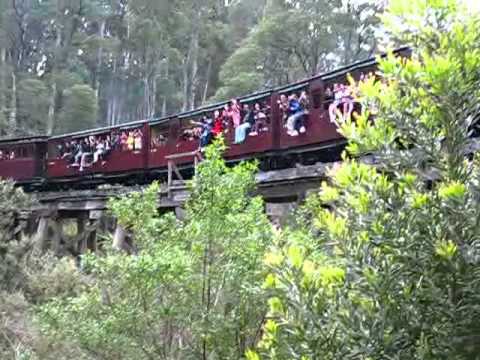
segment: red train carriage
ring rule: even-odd
[[[112,127],[69,134],[50,138],[48,142],[47,173],[49,178],[79,177],[89,174],[97,174],[102,173],[111,174],[141,170],[147,168],[150,128],[145,121],[126,124],[118,127]]]
[[[47,137],[30,137],[24,138],[0,141],[0,177],[5,179],[8,178],[21,182],[30,181],[36,178],[42,178],[44,175],[44,159],[46,152]]]
[[[331,109],[342,103],[335,96],[335,87],[345,87],[348,74],[358,81],[362,76],[377,71],[377,58],[372,58],[337,70],[273,90],[267,90],[243,97],[236,101],[220,103],[150,122],[141,121],[114,127],[92,130],[48,138],[41,137],[17,139],[0,141],[0,177],[13,178],[18,181],[25,181],[46,175],[50,180],[67,178],[72,181],[86,175],[106,178],[146,172],[153,169],[165,170],[167,166],[167,157],[174,154],[193,153],[199,149],[199,132],[203,125],[199,122],[205,115],[226,114],[220,125],[228,147],[226,158],[235,160],[272,154],[277,158],[291,152],[313,152],[332,144],[338,144],[342,139],[332,118]],[[289,98],[301,104],[301,116],[293,118]],[[410,57],[411,49],[404,47],[393,52],[398,56]],[[190,165],[193,160],[191,155],[174,161],[179,165]],[[246,125],[243,132],[237,130],[243,119],[249,121],[251,126]]]

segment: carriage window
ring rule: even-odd
[[[165,146],[167,145],[169,134],[169,126],[167,125],[159,125],[151,128],[151,147],[154,148]]]
[[[10,147],[4,147],[0,149],[0,160],[10,160],[28,158],[29,156],[28,147],[26,146],[12,146]]]
[[[191,118],[187,119],[182,119],[181,122],[179,138],[180,141],[196,141],[200,138],[202,131],[201,127],[201,123],[202,119],[200,118]]]

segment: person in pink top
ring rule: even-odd
[[[239,105],[237,100],[235,99],[234,98],[231,102],[229,116],[232,120],[234,127],[235,128],[236,128],[240,125],[241,121],[241,110],[240,105]]]

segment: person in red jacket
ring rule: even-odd
[[[212,132],[215,138],[216,137],[220,136],[223,132],[224,129],[223,126],[224,119],[219,110],[216,110],[214,113],[214,123],[212,131]]]

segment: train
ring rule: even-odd
[[[221,109],[229,102],[221,102],[162,118],[127,123],[116,126],[94,129],[73,133],[54,136],[39,136],[0,140],[0,154],[4,155],[0,162],[0,177],[13,179],[17,183],[30,189],[43,189],[56,187],[95,186],[103,183],[136,182],[149,181],[167,174],[168,158],[176,154],[193,154],[199,149],[198,139],[184,136],[186,131],[192,127],[192,121],[197,121],[205,115]],[[339,133],[336,124],[329,119],[329,108],[332,101],[331,90],[335,84],[347,84],[349,76],[357,80],[364,74],[378,71],[378,57],[373,57],[332,71],[324,73],[287,85],[240,97],[238,100],[241,105],[251,105],[261,103],[268,111],[265,127],[255,136],[248,136],[242,144],[234,144],[234,129],[227,127],[224,135],[227,149],[224,155],[227,161],[235,162],[247,159],[262,159],[268,169],[286,165],[292,154],[311,154],[314,161],[318,161],[329,149],[344,146],[345,141]],[[110,151],[105,161],[99,161],[81,171],[59,152],[64,144],[94,137],[100,138],[138,131],[142,136],[142,146],[135,149],[118,148]],[[304,119],[305,131],[297,136],[291,136],[287,133],[279,103],[282,95],[305,92],[310,102],[308,114]],[[176,164],[187,171],[192,168],[193,157],[179,155],[176,159]],[[394,50],[395,56],[410,57],[412,52],[408,46]]]

